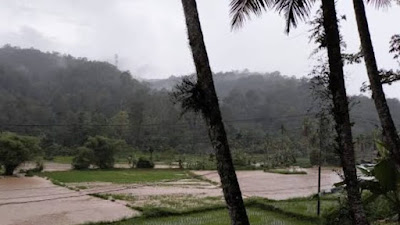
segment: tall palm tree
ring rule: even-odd
[[[387,103],[380,76],[371,39],[370,33],[363,0],[353,0],[354,9],[361,43],[361,47],[370,83],[370,87],[372,92],[372,97],[374,101],[383,130],[383,133],[385,138],[385,142],[392,154],[398,166],[400,167],[400,139],[393,121],[390,110]],[[386,6],[390,4],[390,0],[374,0],[375,4],[378,6]]]
[[[228,208],[231,220],[231,224],[236,225],[249,225],[249,222],[243,201],[241,192],[233,164],[231,153],[229,147],[225,129],[223,124],[217,96],[216,93],[211,70],[202,32],[196,2],[196,0],[182,0],[183,7],[185,16],[189,41],[197,73],[197,80],[198,96],[197,100],[202,101],[197,103],[201,105],[200,109],[208,127],[209,138],[216,153],[217,165],[217,169],[220,177],[224,195]]]
[[[323,24],[325,32],[329,63],[329,88],[332,94],[333,108],[333,115],[336,123],[335,127],[337,134],[337,142],[339,149],[345,180],[348,200],[353,220],[353,224],[361,225],[365,225],[369,224],[366,217],[362,204],[357,177],[355,163],[355,158],[348,103],[345,86],[339,31],[335,5],[335,0],[322,0]],[[232,26],[239,26],[252,12],[258,15],[269,7],[273,7],[279,12],[283,12],[287,21],[286,26],[286,31],[289,32],[291,26],[296,26],[298,18],[304,19],[308,16],[313,0],[231,0]]]
[[[341,50],[340,43],[340,38],[335,6],[335,0],[322,0],[322,6],[324,22],[324,27],[325,31],[329,62],[329,88],[332,94],[333,100],[333,115],[336,123],[335,127],[338,135],[337,139],[341,161],[344,173],[348,200],[351,209],[353,220],[353,224],[361,225],[362,224],[368,224],[361,200],[361,196],[359,189],[356,171],[354,149],[349,112],[348,102],[345,85]]]

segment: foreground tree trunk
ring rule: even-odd
[[[367,19],[363,0],[353,0],[354,9],[359,33],[360,38],[361,42],[362,52],[364,56],[366,66],[373,98],[379,117],[385,138],[385,142],[387,146],[393,155],[398,166],[400,166],[400,140],[388,106],[380,77],[378,68],[372,43]]]
[[[343,65],[340,46],[340,38],[336,14],[335,4],[335,0],[322,0],[322,5],[324,21],[324,29],[325,29],[330,71],[329,76],[329,88],[332,94],[333,100],[333,110],[334,118],[336,123],[335,128],[337,132],[337,139],[345,180],[348,200],[353,219],[353,224],[358,225],[365,225],[369,224],[366,218],[361,199],[361,195],[359,189],[356,171],[355,162],[354,148],[352,140],[351,126],[349,114],[348,101],[346,93],[344,78]]]
[[[224,195],[228,208],[231,220],[231,224],[238,225],[248,225],[249,223],[247,215],[242,197],[241,192],[234,168],[226,134],[221,115],[218,100],[215,89],[211,70],[202,32],[196,4],[196,0],[182,0],[183,7],[185,16],[190,45],[197,73],[197,84],[202,96],[204,103],[202,109],[202,113],[208,127],[209,138],[216,153],[217,165],[218,172],[221,180]]]

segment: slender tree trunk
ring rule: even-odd
[[[389,109],[383,89],[378,69],[370,33],[363,0],[353,0],[354,9],[361,43],[362,51],[364,57],[371,88],[372,92],[372,97],[374,100],[375,106],[377,110],[382,127],[385,138],[385,142],[393,155],[398,166],[400,166],[400,140]]]
[[[202,32],[196,4],[196,0],[182,0],[186,22],[190,45],[197,73],[197,84],[199,89],[202,93],[202,97],[204,101],[202,112],[208,128],[209,137],[216,154],[217,164],[217,168],[221,181],[224,195],[228,208],[231,220],[231,224],[238,225],[249,225],[249,222],[243,201],[241,192],[234,168],[226,134],[221,115],[218,100],[215,89],[211,70]]]
[[[322,5],[324,21],[324,27],[326,35],[326,39],[328,52],[330,73],[329,74],[329,88],[332,94],[333,100],[333,110],[334,118],[336,123],[335,128],[337,132],[337,141],[339,149],[341,161],[345,178],[346,187],[349,204],[353,219],[353,224],[358,225],[365,225],[369,224],[366,217],[362,204],[358,183],[355,164],[355,156],[351,130],[351,126],[349,114],[348,101],[346,93],[344,78],[343,65],[340,46],[340,38],[336,14],[335,4],[335,0],[322,0]]]

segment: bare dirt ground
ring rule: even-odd
[[[88,222],[111,221],[120,220],[126,217],[132,217],[138,213],[130,209],[123,205],[114,202],[102,200],[94,197],[88,196],[89,192],[75,191],[62,187],[54,185],[49,181],[42,178],[36,177],[29,178],[23,177],[19,178],[13,177],[0,179],[0,224],[3,225],[67,225],[80,224]]]
[[[305,197],[317,193],[318,172],[318,168],[313,168],[309,169],[306,169],[307,175],[286,175],[282,174],[268,173],[261,171],[236,171],[242,193],[246,197],[251,197],[255,196],[278,200],[287,199],[297,197]],[[333,184],[342,181],[337,172],[327,168],[322,170],[321,177],[321,190],[330,190],[333,186]],[[219,182],[220,179],[216,171],[192,171],[195,173],[215,182]]]

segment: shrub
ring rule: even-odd
[[[127,157],[128,164],[130,168],[134,168],[137,162],[137,160],[134,154],[130,155]]]
[[[381,196],[371,199],[372,193],[367,193],[363,195],[363,203],[365,211],[367,218],[371,221],[375,221],[386,220],[393,217],[397,213],[396,209],[391,202],[386,199],[385,197]],[[352,220],[350,211],[347,200],[342,200],[338,207],[331,208],[328,212],[324,214],[325,221],[325,225],[352,225]]]
[[[96,136],[94,137],[89,137],[86,143],[85,142],[85,147],[92,149],[94,154],[94,158],[93,163],[101,169],[106,169],[113,168],[114,164],[115,161],[114,156],[119,146],[126,144],[124,141],[119,140],[111,139],[101,136]]]
[[[0,134],[0,164],[4,166],[5,171],[5,175],[12,175],[15,169],[22,163],[26,161],[30,160],[40,153],[41,149],[39,145],[40,141],[37,137],[25,136],[18,135],[14,133],[8,132],[4,132]]]
[[[241,167],[246,166],[247,166],[251,164],[250,159],[249,161],[249,157],[247,157],[247,154],[239,152],[235,152],[233,155],[233,164],[236,166],[240,166],[238,167],[243,166]]]
[[[94,154],[93,150],[85,147],[80,147],[78,148],[77,149],[77,154],[73,159],[72,164],[73,168],[79,170],[88,169],[93,162],[94,160]]]
[[[148,159],[143,157],[140,157],[138,161],[137,160],[136,168],[154,168],[154,163]]]
[[[345,202],[341,202],[339,206],[340,207],[330,208],[324,215],[325,223],[323,224],[328,225],[352,225],[352,220],[350,211],[347,204],[349,203]]]

